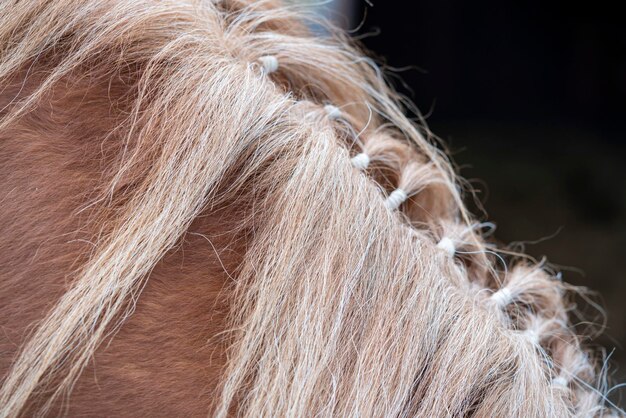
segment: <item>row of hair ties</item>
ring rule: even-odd
[[[514,301],[515,297],[512,291],[506,287],[503,287],[491,294],[491,300],[498,308],[503,309],[508,305]],[[397,210],[409,197],[406,191],[401,188],[396,188],[387,197],[385,201],[385,206],[391,210]],[[267,55],[258,58],[264,73],[269,74],[276,72],[279,67],[279,61],[274,55]],[[362,151],[350,159],[352,166],[359,170],[364,171],[367,169],[371,161],[370,155]],[[445,252],[449,258],[453,258],[456,253],[456,247],[454,241],[448,237],[443,237],[437,244],[437,248]],[[323,108],[329,119],[334,121],[342,118],[342,113],[339,108],[330,104],[326,104]],[[552,380],[552,385],[559,388],[567,388],[569,383],[568,379],[564,375],[559,375]],[[529,338],[537,346],[539,338],[534,330],[527,330]]]
[[[407,200],[409,196],[407,192],[401,188],[395,188],[387,197],[385,201],[385,206],[391,210],[396,210]],[[279,62],[276,56],[272,55],[260,56],[258,60],[265,74],[271,74],[277,71],[279,67]],[[351,158],[351,165],[359,170],[364,171],[367,169],[371,161],[370,157],[366,152],[362,152]],[[456,252],[456,248],[453,240],[447,237],[443,237],[436,246],[446,252],[449,257],[454,257]],[[342,118],[342,113],[339,108],[330,104],[326,104],[323,108],[329,119],[334,121]]]

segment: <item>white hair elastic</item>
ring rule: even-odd
[[[529,328],[525,330],[524,329],[523,333],[534,346],[538,346],[540,342],[540,336],[536,329],[532,328]]]
[[[354,167],[360,170],[364,170],[368,167],[370,162],[370,158],[368,154],[364,153],[359,153],[351,159],[351,162]]]
[[[567,388],[569,383],[568,384],[568,380],[564,377],[562,376],[558,376],[552,379],[552,385],[558,387],[563,388]]]
[[[408,196],[406,192],[402,188],[397,188],[389,195],[385,201],[385,205],[388,209],[393,210],[397,209],[401,204],[407,200]]]
[[[324,106],[324,109],[328,116],[331,120],[335,120],[341,118],[342,114],[342,113],[338,107],[329,104]]]
[[[502,308],[511,303],[513,299],[513,295],[511,291],[506,287],[502,287],[491,295],[491,299],[498,307]]]
[[[278,70],[279,64],[278,60],[275,56],[271,55],[267,55],[265,56],[261,56],[259,59],[265,73],[268,74],[272,73]]]
[[[447,237],[443,237],[439,242],[436,247],[446,252],[449,257],[453,257],[454,256],[456,252],[456,248],[454,243],[453,240]]]

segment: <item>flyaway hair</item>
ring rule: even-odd
[[[388,87],[378,67],[341,33],[312,34],[303,11],[271,1],[211,0],[8,0],[0,3],[0,164],[3,176],[0,230],[0,325],[1,417],[74,413],[95,375],[151,384],[142,359],[160,356],[162,372],[172,379],[159,381],[152,403],[110,415],[143,416],[187,404],[181,415],[250,416],[508,416],[531,417],[599,416],[610,415],[596,358],[582,347],[583,337],[571,326],[571,289],[543,264],[502,253],[483,236],[487,228],[465,210],[462,182],[425,127],[407,119],[401,99]],[[114,347],[135,341],[142,350],[138,362],[116,358]],[[200,411],[184,401],[176,383],[186,379],[202,393],[193,397]],[[175,288],[191,283],[187,277],[199,278],[185,298]],[[110,404],[135,402],[130,388]],[[217,362],[203,364],[198,360],[208,347]],[[174,306],[168,315],[152,315],[162,303]],[[218,281],[220,285],[210,293],[201,286]],[[193,343],[179,336],[188,325]],[[176,371],[186,367],[206,380]],[[212,312],[223,312],[224,320],[214,319]]]

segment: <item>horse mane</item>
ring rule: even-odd
[[[63,254],[66,270],[40,273],[54,278],[53,305],[42,305],[29,323],[34,327],[6,368],[0,396],[0,417],[50,413],[66,402],[83,371],[142,306],[143,291],[165,259],[190,243],[209,242],[213,250],[191,253],[204,268],[193,272],[204,277],[224,271],[227,277],[215,294],[224,298],[224,327],[199,338],[225,353],[209,412],[219,416],[356,416],[589,416],[609,413],[602,391],[603,375],[571,323],[573,287],[561,281],[545,263],[510,254],[486,238],[490,225],[478,222],[464,206],[464,184],[423,123],[415,123],[406,117],[402,99],[388,86],[379,68],[351,41],[331,27],[327,35],[310,31],[304,11],[272,1],[128,0],[28,1],[0,3],[1,161],[19,176],[20,163],[47,169],[38,152],[70,154],[77,174],[74,190],[57,189],[59,210],[51,215],[76,239],[90,243]],[[35,268],[10,254],[32,254],[38,245],[51,261],[62,255],[40,239],[48,232],[27,218],[1,224],[4,237],[39,232],[15,251],[3,242],[2,298],[7,301],[21,287],[45,286],[30,269],[29,285],[18,270]],[[194,234],[193,225],[208,221],[219,234]],[[201,260],[215,256],[221,267],[210,267]],[[61,148],[56,138],[67,138],[72,148]],[[167,275],[183,278],[183,273],[170,266]],[[177,321],[210,321],[205,315]]]

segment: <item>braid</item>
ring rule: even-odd
[[[497,248],[484,242],[475,224],[468,224],[464,208],[459,206],[456,194],[450,191],[450,173],[437,150],[424,141],[416,129],[400,130],[407,122],[398,123],[396,116],[401,112],[392,101],[377,71],[368,60],[354,58],[359,52],[347,49],[343,43],[327,45],[309,37],[299,38],[261,32],[250,35],[252,39],[243,41],[254,50],[281,51],[281,61],[288,63],[279,72],[294,92],[298,92],[312,100],[318,98],[333,99],[342,104],[360,103],[364,97],[367,108],[376,109],[377,115],[365,121],[363,112],[340,111],[333,105],[325,105],[330,120],[342,118],[350,121],[354,131],[361,131],[352,141],[362,148],[352,152],[351,164],[358,170],[364,171],[381,190],[385,206],[391,210],[401,210],[411,224],[424,229],[438,239],[432,243],[447,255],[444,263],[449,264],[460,278],[456,284],[467,291],[478,307],[487,311],[489,320],[496,321],[504,334],[526,346],[523,353],[534,358],[539,377],[550,380],[551,396],[563,397],[570,413],[580,416],[591,416],[603,413],[601,393],[593,389],[595,374],[588,355],[584,351],[568,320],[567,292],[560,279],[550,275],[539,265],[533,265],[525,261],[515,262],[502,272],[495,264],[503,259],[497,255]],[[333,56],[324,55],[325,62],[314,62],[296,51],[317,49],[334,52]],[[352,81],[364,79],[375,88],[375,92]],[[300,79],[308,74],[316,74],[316,79]],[[333,71],[324,71],[328,62],[333,64]],[[354,93],[354,97],[345,97],[346,92]],[[320,90],[307,91],[315,86]],[[335,91],[345,94],[335,96]],[[354,70],[362,72],[354,76]]]

